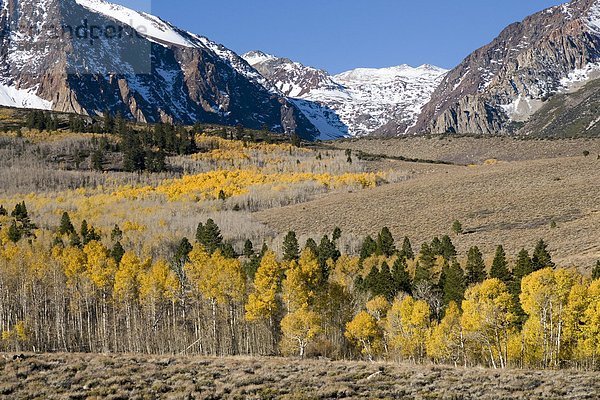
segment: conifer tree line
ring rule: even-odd
[[[554,368],[569,367],[598,369],[600,360],[600,261],[589,276],[556,266],[545,242],[541,239],[531,252],[523,248],[512,261],[501,245],[489,259],[475,246],[464,255],[458,254],[450,236],[437,237],[415,249],[408,238],[396,241],[389,229],[383,228],[377,236],[367,236],[358,254],[341,254],[338,244],[342,231],[338,228],[318,241],[310,239],[300,244],[294,231],[286,234],[280,255],[265,245],[246,240],[240,252],[224,239],[214,220],[201,221],[193,238],[183,238],[173,245],[169,257],[159,258],[123,247],[123,232],[118,225],[106,236],[85,221],[73,221],[66,211],[51,230],[38,229],[29,217],[25,203],[17,204],[11,212],[0,206],[0,347],[9,351],[130,352],[157,354],[246,355],[277,355],[405,361],[492,367]]]

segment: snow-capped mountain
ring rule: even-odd
[[[232,51],[203,37],[183,31],[157,17],[100,0],[0,0],[0,105],[47,109],[91,115],[101,114],[106,110],[143,122],[173,122],[189,124],[199,122],[230,124],[241,123],[247,127],[259,129],[265,125],[279,132],[295,131],[308,139],[314,139],[319,133],[299,109],[244,60]]]
[[[536,117],[535,127],[543,134],[545,128],[560,120],[564,131],[564,124],[591,113],[589,129],[600,123],[592,108],[586,107],[584,112],[572,114],[573,102],[566,101],[566,108],[569,118],[557,114],[559,107],[550,105],[548,101],[558,95],[575,91],[600,75],[600,0],[574,0],[569,3],[544,10],[506,28],[494,41],[469,55],[459,66],[449,72],[433,95],[430,103],[425,106],[412,133],[441,133],[452,132],[485,134],[492,133],[510,133],[518,131],[528,134],[534,132],[526,126],[542,108],[546,108],[543,118]]]
[[[324,71],[295,62],[285,58],[281,58],[258,51],[244,54],[243,58],[281,91],[292,98],[295,103],[321,132],[321,137],[330,138],[345,136],[362,136],[370,134],[392,135],[405,133],[415,122],[423,105],[428,102],[432,93],[439,84],[447,71],[440,68],[427,65],[416,68],[405,65],[390,68],[376,69],[357,69],[333,76]]]

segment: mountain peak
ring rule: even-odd
[[[250,65],[254,65],[270,60],[274,60],[279,58],[275,56],[258,50],[254,50],[246,53],[241,57],[246,60]]]
[[[471,54],[449,73],[433,95],[430,103],[425,106],[413,133],[441,133],[452,132],[485,134],[494,133],[511,133],[525,122],[543,106],[544,102],[562,90],[565,82],[574,71],[587,70],[587,65],[600,62],[600,0],[577,0],[569,3],[543,10],[507,27],[495,40]]]

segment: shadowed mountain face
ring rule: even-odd
[[[493,42],[469,55],[463,62],[449,73],[433,94],[431,100],[423,109],[415,126],[410,133],[443,133],[452,132],[485,134],[515,132],[554,95],[575,90],[579,84],[597,77],[600,59],[600,0],[575,0],[570,3],[540,12],[506,28]]]
[[[235,53],[205,38],[182,31],[156,17],[97,0],[1,0],[0,77],[0,105],[48,109],[96,116],[108,110],[142,122],[171,122],[187,124],[206,122],[234,125],[239,123],[258,130],[264,126],[279,132],[297,132],[307,139],[314,139],[319,133],[294,104]]]

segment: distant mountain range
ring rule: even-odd
[[[309,67],[285,58],[281,58],[257,51],[244,54],[243,58],[297,105],[325,137],[354,136],[362,136],[372,134],[387,134],[393,131],[403,133],[415,123],[422,107],[426,104],[447,71],[437,67],[426,65],[416,68],[405,65],[381,69],[357,69],[333,76],[324,71]]]
[[[139,121],[150,122],[242,124],[250,128],[298,134],[308,140],[371,135],[389,136],[431,133],[519,134],[551,136],[600,135],[600,112],[598,108],[600,67],[600,0],[578,0],[540,12],[508,27],[490,44],[474,52],[450,72],[427,64],[416,68],[405,65],[381,69],[357,69],[337,75],[255,50],[242,56],[204,37],[181,30],[157,17],[99,0],[0,0],[0,105],[44,109],[98,116],[106,111]]]

